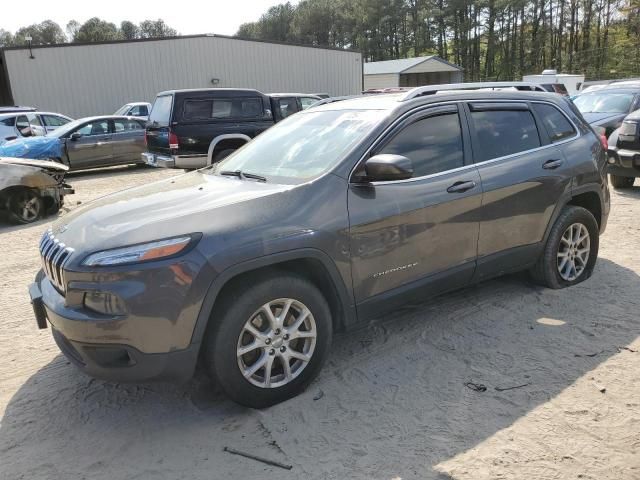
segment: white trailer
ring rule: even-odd
[[[257,41],[214,35],[194,35],[170,38],[81,44],[34,46],[31,51],[28,47],[13,47],[0,50],[0,105],[28,105],[43,110],[60,112],[76,118],[93,115],[110,114],[126,103],[137,101],[152,102],[157,92],[174,89],[222,87],[251,88],[266,92],[328,93],[333,96],[360,94],[363,85],[362,54],[353,51]]]
[[[548,70],[544,70],[541,74],[527,75],[523,76],[522,80],[528,82],[544,85],[545,84],[552,84],[557,83],[564,84],[570,96],[578,93],[580,86],[585,80],[585,76],[577,74],[560,74],[555,70],[550,69]]]

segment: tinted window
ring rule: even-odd
[[[96,121],[88,123],[83,126],[76,131],[84,136],[91,136],[107,134],[109,133],[108,124],[108,120],[104,120],[100,121]]]
[[[378,153],[404,155],[412,160],[414,171],[414,178],[449,170],[463,166],[463,144],[460,124],[457,113],[452,113],[429,117],[418,121],[406,127],[398,134]]]
[[[167,126],[170,121],[171,111],[173,100],[173,95],[165,95],[157,97],[154,103],[149,117],[149,121],[155,124],[161,126]]]
[[[541,145],[533,115],[528,110],[494,110],[492,111],[472,111],[471,114],[479,142],[478,151],[481,161],[500,157],[532,149]]]
[[[141,124],[133,120],[123,119],[119,120],[114,120],[114,129],[115,133],[122,133],[130,131],[140,130],[143,128]]]
[[[566,138],[574,136],[576,132],[574,128],[567,118],[556,108],[550,105],[544,104],[534,104],[535,111],[541,119],[551,138],[551,140],[555,142]]]
[[[188,99],[184,101],[183,112],[183,120],[190,120],[221,119],[234,118],[241,118],[245,119],[254,118],[260,118],[262,115],[262,103],[260,99],[256,98],[223,98],[219,99]]]
[[[298,110],[297,102],[295,98],[278,98],[277,101],[278,108],[282,117],[285,118],[297,112]]]
[[[43,118],[46,125],[50,127],[58,127],[64,125],[70,121],[66,119],[65,118],[53,115],[43,115]]]
[[[0,125],[11,127],[15,126],[16,120],[16,118],[14,117],[8,117],[0,120]]]

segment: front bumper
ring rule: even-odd
[[[625,149],[619,149],[614,147],[610,147],[607,151],[607,172],[614,175],[630,177],[640,177],[640,151],[629,150]]]
[[[32,304],[38,327],[43,328],[51,327],[54,339],[62,352],[72,363],[90,376],[116,382],[141,382],[158,380],[179,382],[187,380],[192,377],[196,367],[200,344],[196,342],[188,343],[186,348],[167,348],[163,351],[142,351],[146,346],[135,340],[131,332],[137,330],[139,334],[152,337],[166,328],[162,318],[156,318],[156,329],[151,329],[136,316],[108,316],[91,312],[85,308],[65,306],[65,299],[54,287],[41,270],[29,290]]]

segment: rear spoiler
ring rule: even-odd
[[[37,167],[43,168],[49,170],[53,170],[63,172],[69,171],[69,167],[60,163],[51,161],[34,159],[28,159],[9,157],[0,157],[0,164],[6,164],[21,165]]]

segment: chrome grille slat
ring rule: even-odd
[[[64,267],[70,258],[73,251],[73,249],[56,239],[50,228],[43,236],[40,242],[39,246],[44,273],[51,282],[61,293],[65,293],[66,287],[64,277]]]

